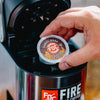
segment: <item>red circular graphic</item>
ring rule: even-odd
[[[47,46],[47,51],[53,54],[58,52],[59,50],[59,45],[55,43],[49,43]]]

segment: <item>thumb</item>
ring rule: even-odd
[[[60,71],[61,70],[63,70],[68,69],[72,67],[80,65],[87,62],[88,61],[94,59],[95,54],[95,50],[96,51],[94,46],[90,44],[87,44],[87,45],[80,49],[66,56],[59,64]]]

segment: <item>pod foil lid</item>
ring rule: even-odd
[[[44,37],[41,39],[39,41],[37,45],[37,50],[40,57],[41,61],[44,61],[44,63],[51,64],[55,64],[60,62],[65,56],[69,54],[69,48],[68,44],[62,37],[55,35],[50,35],[45,37]]]

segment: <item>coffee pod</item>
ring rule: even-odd
[[[69,48],[68,44],[62,37],[55,35],[48,35],[50,36],[46,36],[40,39],[37,45],[37,49],[40,59],[41,62],[47,64],[52,65],[60,62],[65,56],[69,54]]]

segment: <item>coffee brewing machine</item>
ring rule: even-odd
[[[37,44],[40,38],[39,37],[41,33],[48,24],[61,12],[70,8],[71,4],[70,0],[3,0],[2,2],[3,28],[4,29],[2,33],[0,33],[0,40],[2,44],[15,62],[16,64],[16,100],[84,100],[85,86],[86,68],[86,64],[81,65],[64,71],[60,71],[58,67],[58,64],[50,65],[42,63],[39,59],[39,56],[37,52]],[[69,43],[70,53],[71,53],[78,49],[78,46],[71,40],[69,40],[68,45]]]

